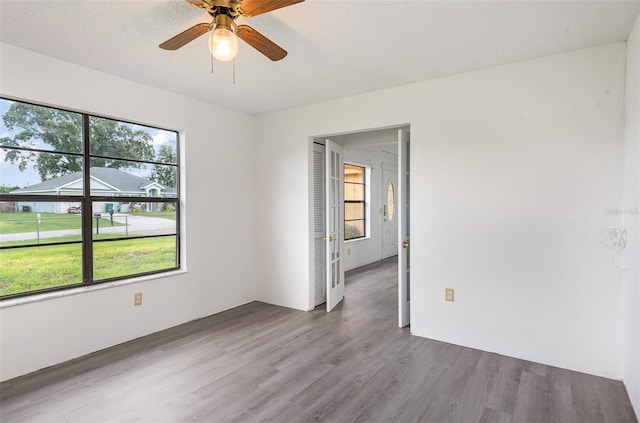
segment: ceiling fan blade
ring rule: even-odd
[[[274,10],[292,5],[298,3],[305,1],[303,0],[243,0],[241,6],[244,11],[248,17],[255,16]]]
[[[287,55],[286,51],[270,40],[248,25],[241,25],[236,28],[236,35],[250,45],[273,61],[277,61],[282,59]]]
[[[160,48],[167,50],[175,50],[185,45],[191,41],[208,32],[211,28],[212,24],[205,23],[201,23],[194,26],[188,29],[168,40],[159,45]]]

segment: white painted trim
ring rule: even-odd
[[[165,187],[156,182],[150,182],[152,183],[139,187],[142,189],[147,190],[147,188],[155,185],[155,186],[160,188],[161,191],[163,189],[167,187]]]
[[[61,185],[54,189],[57,191],[59,191],[66,188],[71,185],[83,180],[81,176],[80,178],[76,179],[65,184]]]
[[[314,203],[315,201],[314,186],[314,138],[310,136],[307,141],[307,150],[308,193],[308,216],[308,227],[309,265],[308,304],[307,311],[312,311],[315,307],[315,258],[314,254],[315,250],[314,239],[315,241],[314,220]]]
[[[112,185],[107,183],[100,179],[92,175],[90,175],[90,179],[101,183],[108,187],[112,188],[112,190],[118,192],[123,192],[120,190],[116,187]]]

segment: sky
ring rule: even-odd
[[[17,164],[12,164],[6,161],[6,151],[0,147],[0,185],[24,187],[43,182],[38,172],[34,169],[33,165],[28,166],[22,173],[18,168]],[[155,151],[157,154],[161,145],[169,144],[175,148],[177,140],[177,136],[175,132],[145,126],[130,124],[126,124],[137,130],[141,129],[145,131],[152,137]],[[0,121],[0,138],[11,137],[19,131],[9,131],[1,118]],[[13,102],[9,100],[0,98],[0,117],[4,116]],[[142,177],[148,177],[152,169],[148,167],[145,169],[131,169],[127,172]],[[46,148],[47,144],[39,143]],[[35,145],[38,146],[37,140]]]

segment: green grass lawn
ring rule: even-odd
[[[176,220],[176,212],[174,211],[166,211],[150,212],[146,212],[140,211],[142,212],[130,212],[129,214],[137,216],[150,217],[159,217],[174,220]]]
[[[81,244],[72,244],[68,245],[54,245],[15,249],[0,250],[0,295],[4,295],[75,284],[82,282],[82,261]],[[164,237],[133,239],[94,244],[94,279],[97,280],[176,267],[176,241],[175,236]]]
[[[32,232],[37,231],[37,214],[41,215],[40,231],[47,231],[73,229],[81,229],[81,215],[77,214],[41,213],[0,213],[0,233],[5,234]]]
[[[76,235],[72,235],[60,237],[44,238],[40,240],[40,245],[47,244],[53,244],[63,242],[71,242],[76,241],[80,242],[82,239],[80,234]],[[6,246],[29,245],[36,244],[34,239],[27,239],[29,240],[10,241],[0,242],[0,246]],[[94,231],[92,239],[100,239],[119,238],[124,237],[125,234],[121,233],[102,233],[96,234]],[[135,234],[129,234],[130,237],[135,237]]]
[[[6,295],[19,292],[25,292],[52,287],[74,284],[82,282],[82,257],[80,244],[67,245],[29,248],[10,250],[0,250],[0,261],[2,265],[0,269],[0,295]]]
[[[41,218],[39,229],[40,232],[62,230],[81,229],[82,219],[80,214],[42,213],[0,213],[0,234],[9,234],[35,232],[38,230],[37,219],[37,215],[40,214]],[[109,215],[104,215],[100,220],[100,226],[111,226]],[[114,221],[113,226],[124,226],[124,224]],[[95,219],[92,219],[93,225],[95,228]]]
[[[169,268],[176,266],[176,241],[175,236],[137,239],[119,241],[94,243],[93,253],[94,257],[94,279],[97,280]]]

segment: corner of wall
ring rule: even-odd
[[[624,192],[622,206],[622,211],[624,219],[624,226],[627,231],[627,245],[625,253],[626,271],[622,273],[623,319],[622,377],[636,414],[640,416],[640,364],[637,359],[640,355],[640,218],[638,210],[640,206],[640,64],[640,15],[639,15],[627,41],[626,79],[625,84],[624,121],[623,125],[624,131]]]

